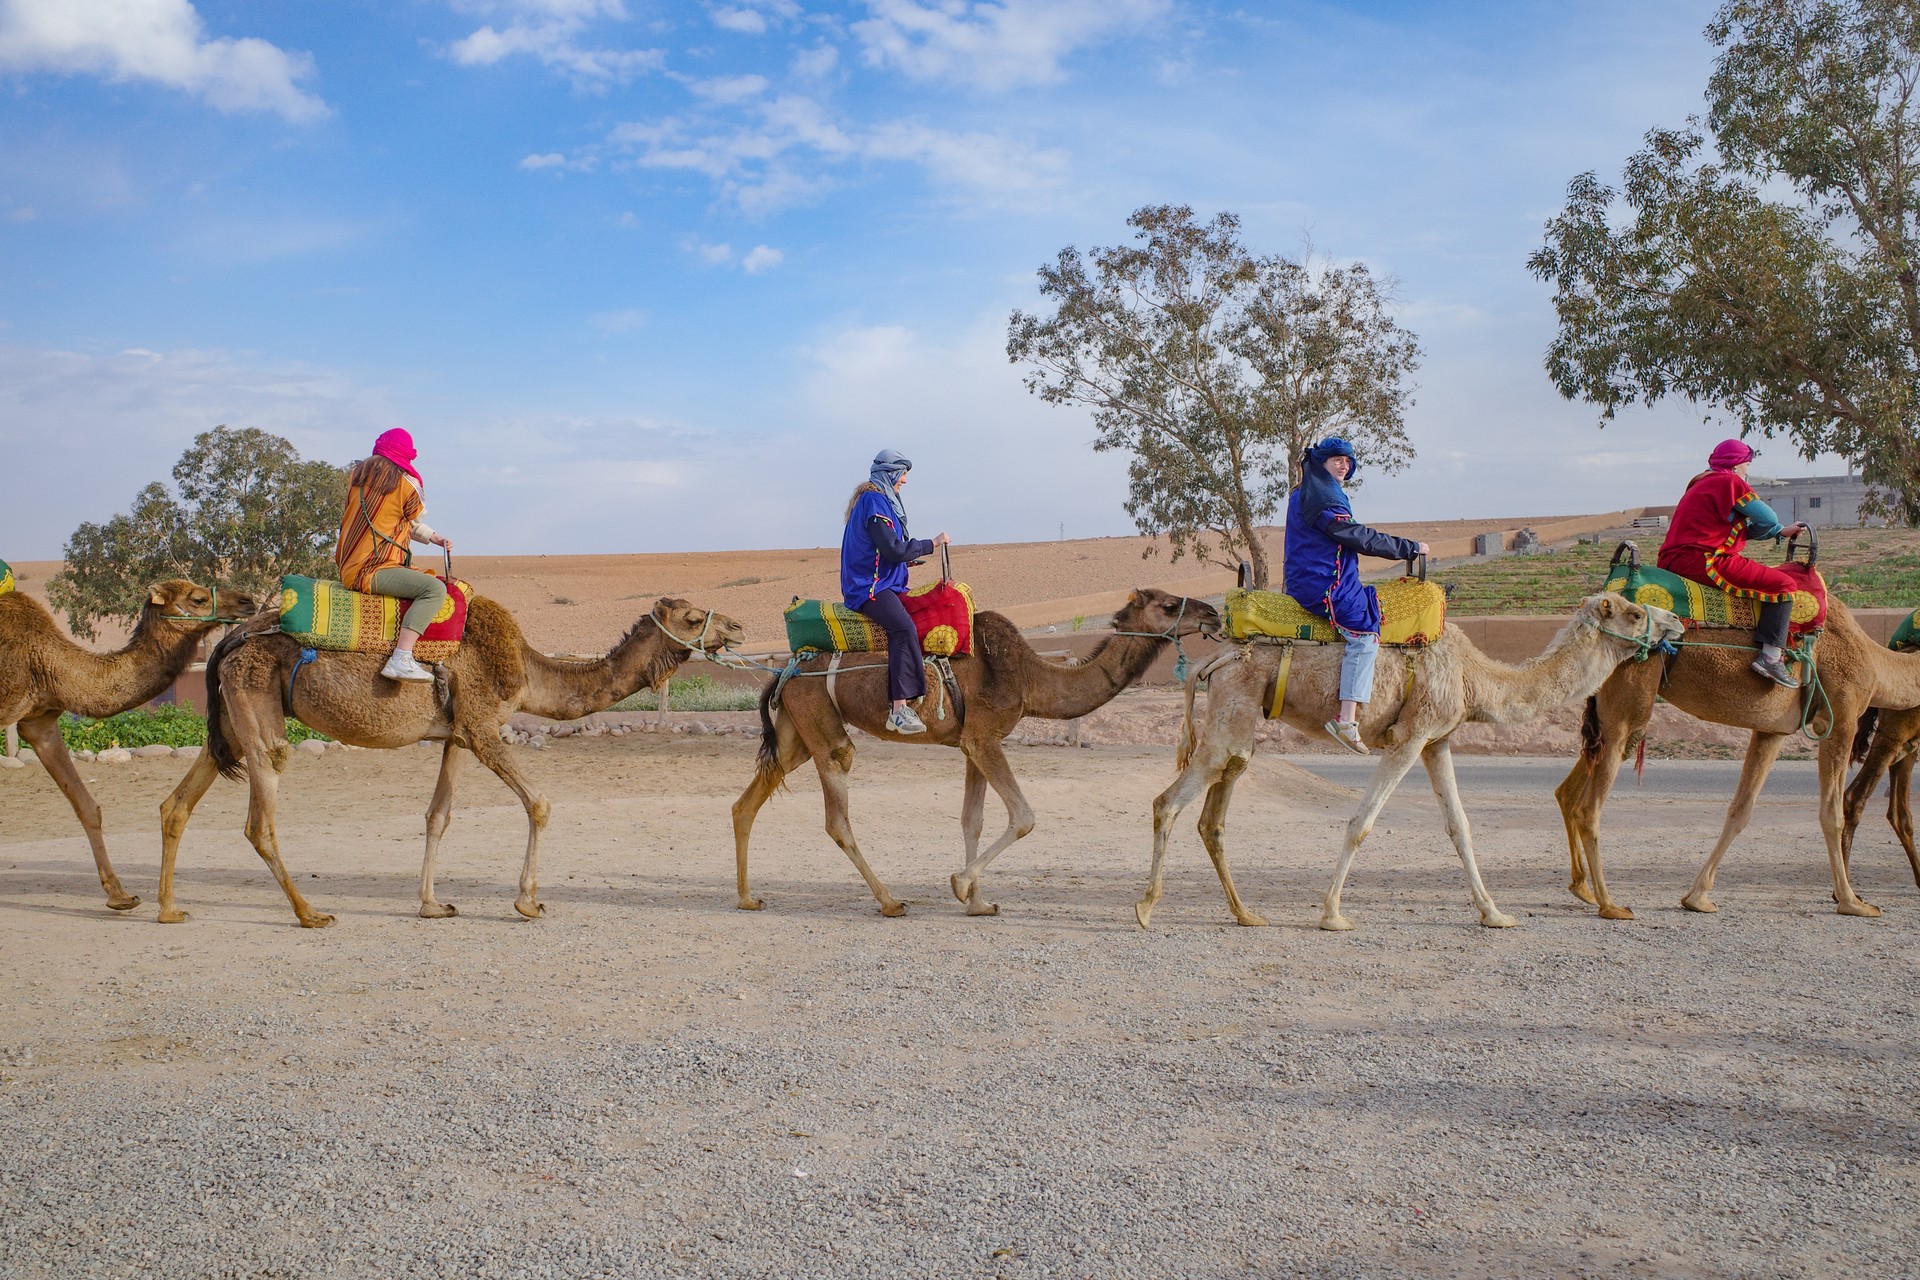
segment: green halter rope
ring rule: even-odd
[[[1640,635],[1611,630],[1592,619],[1583,617],[1583,621],[1589,626],[1603,634],[1626,640],[1635,647],[1633,662],[1644,662],[1652,652],[1660,652],[1669,656],[1677,655],[1674,641],[1664,637],[1656,641],[1653,637],[1653,618],[1649,611],[1645,616],[1645,625]]]
[[[1173,641],[1177,655],[1173,674],[1176,682],[1184,683],[1190,668],[1190,662],[1184,651],[1179,627],[1190,599],[1182,595],[1174,623],[1168,629],[1159,632],[1115,631],[1113,635],[1153,638]]]
[[[218,613],[218,586],[209,589],[210,597],[209,614],[200,616],[190,615],[155,615],[160,620],[230,624],[245,620],[240,616],[223,616]]]
[[[713,656],[705,654],[704,643],[710,630],[714,615],[712,610],[706,611],[705,620],[698,636],[693,641],[689,641],[675,634],[658,615],[657,610],[650,612],[649,616],[661,633],[688,650],[691,656]]]

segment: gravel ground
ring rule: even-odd
[[[156,929],[151,900],[124,918],[105,911],[76,825],[38,768],[0,778],[0,1273],[10,1277],[881,1276],[1913,1275],[1920,1271],[1920,1132],[1914,1092],[1920,897],[1882,824],[1862,835],[1855,876],[1883,920],[1837,917],[1807,800],[1772,788],[1721,879],[1719,916],[1686,915],[1676,903],[1719,823],[1720,804],[1693,789],[1620,791],[1608,813],[1610,880],[1641,918],[1607,925],[1566,896],[1558,819],[1546,794],[1461,770],[1486,875],[1519,929],[1480,930],[1425,788],[1403,787],[1362,859],[1346,900],[1360,930],[1327,935],[1311,927],[1353,792],[1263,754],[1238,788],[1229,839],[1242,892],[1275,926],[1233,928],[1187,815],[1151,933],[1131,922],[1146,867],[1148,805],[1172,774],[1164,748],[1014,749],[1041,824],[988,877],[1001,917],[966,919],[943,883],[957,861],[958,762],[953,755],[863,742],[852,797],[869,856],[912,910],[886,921],[825,835],[810,772],[763,812],[755,852],[761,914],[734,911],[726,807],[751,768],[748,740],[637,735],[558,741],[527,760],[556,805],[542,863],[546,921],[511,916],[522,817],[505,789],[471,768],[441,869],[457,920],[413,918],[419,824],[437,759],[429,750],[298,758],[281,786],[280,834],[290,866],[335,928],[303,932],[239,833],[242,789],[223,783],[201,807],[180,872],[189,925]],[[98,773],[111,842],[128,887],[150,893],[158,850],[152,807],[179,776],[179,762],[141,761]]]

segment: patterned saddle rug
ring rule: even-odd
[[[1663,608],[1675,613],[1690,628],[1726,628],[1750,630],[1757,626],[1759,603],[1678,575],[1654,566],[1614,564],[1602,589],[1618,593],[1636,603]],[[1794,593],[1788,634],[1793,637],[1823,628],[1826,614],[1826,586],[1816,570],[1798,561],[1775,566],[1807,587]]]
[[[0,595],[15,591],[15,579],[10,566],[5,561],[0,561]]]
[[[282,578],[280,630],[310,648],[333,651],[385,653],[391,649],[400,621],[411,601],[346,589],[340,582],[290,575]],[[415,658],[422,663],[446,662],[457,651],[463,638],[472,586],[460,579],[450,580],[448,597],[415,646]]]
[[[1225,602],[1228,635],[1234,640],[1245,640],[1256,636],[1327,643],[1345,643],[1329,621],[1310,612],[1284,592],[1243,589],[1226,591]],[[1382,613],[1382,645],[1416,648],[1434,642],[1445,628],[1446,596],[1440,585],[1409,577],[1375,585]]]
[[[1916,609],[1898,624],[1889,641],[1889,647],[1896,650],[1909,651],[1920,649],[1920,609]]]
[[[795,598],[784,612],[789,649],[794,652],[811,649],[823,652],[872,652],[886,649],[886,633],[873,621],[836,601]],[[963,583],[943,579],[902,594],[901,600],[917,629],[925,655],[946,657],[970,655],[975,606],[970,587]]]

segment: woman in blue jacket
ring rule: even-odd
[[[1360,554],[1386,559],[1409,559],[1428,552],[1428,544],[1386,534],[1355,522],[1342,482],[1356,472],[1358,464],[1351,444],[1333,436],[1309,448],[1302,456],[1302,481],[1288,497],[1283,575],[1284,591],[1310,612],[1329,620],[1347,642],[1341,669],[1338,716],[1323,727],[1337,741],[1355,753],[1368,754],[1357,728],[1358,705],[1370,701],[1379,640],[1380,612],[1376,591],[1360,581],[1357,561]]]
[[[847,510],[843,535],[841,565],[844,604],[877,622],[887,634],[889,695],[893,705],[886,727],[899,734],[925,733],[925,725],[907,703],[926,694],[922,649],[916,629],[899,596],[907,588],[909,564],[950,542],[944,531],[930,541],[909,537],[904,506],[899,493],[913,464],[900,454],[887,448],[875,455],[868,480],[855,490]]]

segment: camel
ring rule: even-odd
[[[0,724],[15,723],[74,810],[87,835],[109,908],[128,912],[142,901],[125,890],[110,862],[103,835],[101,810],[81,780],[57,726],[60,715],[67,711],[101,719],[144,704],[170,687],[192,661],[201,638],[215,627],[239,621],[253,612],[257,604],[249,595],[206,588],[180,578],[153,585],[126,646],[104,655],[82,648],[63,635],[43,604],[17,591],[0,595]]]
[[[1920,887],[1920,851],[1916,851],[1915,832],[1911,806],[1911,781],[1920,740],[1920,708],[1882,714],[1871,709],[1862,716],[1856,736],[1854,758],[1861,766],[1846,790],[1843,807],[1843,856],[1849,860],[1859,821],[1882,776],[1890,778],[1887,817],[1907,857],[1917,883]]]
[[[1632,920],[1634,912],[1612,898],[1605,884],[1598,838],[1599,817],[1622,761],[1642,744],[1656,696],[1700,719],[1752,731],[1742,770],[1720,837],[1681,902],[1689,910],[1711,913],[1719,909],[1710,896],[1719,864],[1748,821],[1765,779],[1789,737],[1803,727],[1824,735],[1819,745],[1819,818],[1827,848],[1837,911],[1848,916],[1878,917],[1881,911],[1855,894],[1848,875],[1843,842],[1843,788],[1859,719],[1870,708],[1901,710],[1920,706],[1920,654],[1897,653],[1870,639],[1840,600],[1829,594],[1825,627],[1813,649],[1820,689],[1810,709],[1803,705],[1803,691],[1783,688],[1748,670],[1753,654],[1751,632],[1723,628],[1692,631],[1676,656],[1665,662],[1623,668],[1602,685],[1586,707],[1583,753],[1555,792],[1568,835],[1572,893],[1611,920]]]
[[[1341,894],[1356,854],[1385,804],[1417,758],[1424,763],[1483,925],[1503,929],[1517,922],[1497,908],[1478,871],[1468,821],[1459,797],[1448,736],[1467,722],[1519,723],[1540,718],[1561,704],[1590,694],[1619,667],[1682,635],[1682,625],[1673,614],[1606,593],[1589,597],[1540,656],[1514,667],[1482,655],[1459,627],[1450,627],[1425,647],[1385,651],[1373,694],[1359,722],[1362,740],[1385,750],[1359,807],[1347,826],[1343,849],[1324,901],[1320,928],[1344,931],[1354,926],[1341,910]],[[1265,919],[1246,908],[1233,885],[1222,840],[1231,791],[1253,755],[1257,724],[1270,705],[1286,647],[1253,642],[1230,649],[1189,677],[1177,777],[1154,803],[1154,848],[1148,887],[1134,912],[1143,929],[1163,895],[1163,867],[1169,834],[1180,812],[1204,790],[1208,795],[1197,827],[1238,924],[1264,926]],[[1344,644],[1295,646],[1279,718],[1315,736],[1336,708]],[[1207,723],[1196,744],[1192,700],[1202,678],[1209,681]]]
[[[950,660],[961,695],[959,708],[936,680],[918,708],[928,733],[906,738],[888,731],[885,652],[846,654],[832,680],[817,677],[831,660],[817,657],[802,665],[807,674],[768,687],[761,700],[762,741],[755,775],[733,806],[739,909],[760,910],[764,903],[749,892],[748,847],[755,815],[792,770],[811,757],[822,783],[826,831],[850,859],[888,917],[898,917],[907,909],[873,872],[856,844],[848,812],[848,777],[855,757],[848,724],[891,741],[958,747],[966,759],[962,822],[966,856],[963,869],[950,878],[950,887],[969,915],[995,915],[1000,907],[984,900],[980,876],[1003,850],[1032,831],[1036,819],[1011,770],[1002,742],[1024,716],[1072,720],[1097,710],[1143,674],[1166,645],[1180,637],[1217,630],[1220,616],[1211,605],[1151,588],[1136,589],[1113,618],[1113,634],[1079,662],[1060,664],[1041,658],[1002,614],[981,611],[974,618],[973,655]],[[979,847],[989,785],[1006,806],[1009,822],[1001,836],[983,852]]]
[[[425,740],[444,741],[440,771],[427,816],[419,914],[424,919],[456,916],[457,908],[436,898],[434,879],[438,846],[450,822],[455,784],[467,752],[477,757],[517,795],[528,814],[529,832],[515,908],[526,919],[546,914],[536,894],[539,837],[549,818],[549,803],[513,763],[500,731],[516,710],[565,721],[585,716],[659,682],[693,652],[712,653],[740,642],[745,632],[734,619],[664,597],[600,660],[566,660],[546,657],[528,646],[510,612],[478,594],[470,600],[465,639],[434,684],[393,682],[378,675],[386,654],[325,652],[298,668],[301,644],[278,630],[277,611],[262,612],[218,645],[208,663],[209,748],[161,806],[163,843],[159,890],[161,923],[181,923],[189,917],[175,905],[173,877],[180,843],[195,807],[217,776],[248,780],[251,792],[245,834],[276,877],[303,928],[327,927],[335,917],[315,911],[294,885],[280,857],[274,827],[278,775],[289,758],[284,719],[289,714],[334,740],[365,748],[397,748]]]

